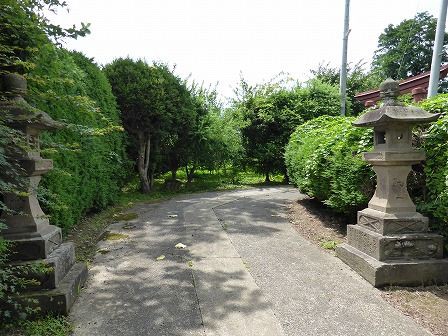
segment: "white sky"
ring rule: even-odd
[[[218,91],[224,96],[232,96],[232,88],[237,85],[241,73],[252,85],[270,79],[283,70],[302,82],[310,76],[310,69],[315,69],[321,63],[328,63],[339,68],[341,56],[344,7],[345,0],[143,0],[68,0],[70,14],[60,11],[55,21],[64,25],[71,25],[82,21],[91,23],[91,35],[77,40],[68,41],[66,48],[81,51],[101,65],[120,57],[142,58],[149,62],[154,60],[163,61],[171,65],[176,64],[177,73],[184,78],[191,74],[191,78],[207,85],[219,82]],[[348,62],[364,60],[369,68],[372,55],[377,46],[378,36],[389,23],[397,24],[404,19],[411,18],[419,11],[427,11],[437,18],[441,0],[351,0]]]

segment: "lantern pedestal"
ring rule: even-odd
[[[380,261],[364,253],[358,249],[348,244],[343,244],[337,247],[337,256],[375,287],[381,287],[390,285],[413,286],[446,283],[448,279],[448,259],[418,260]]]
[[[412,147],[412,125],[428,122],[438,119],[438,115],[434,115],[415,107],[405,107],[396,100],[398,93],[398,82],[387,80],[381,86],[381,94],[384,99],[384,104],[367,112],[354,122],[354,126],[374,128],[374,152],[363,153],[363,159],[372,165],[377,177],[377,184],[375,192],[366,209],[358,212],[357,225],[347,225],[347,243],[337,247],[336,252],[338,257],[376,287],[391,285],[418,285],[448,283],[448,259],[443,259],[443,236],[429,232],[428,219],[418,212],[407,191],[407,178],[413,166],[426,158],[424,152]]]
[[[40,268],[34,267],[32,272],[24,274],[17,271],[19,277],[32,280],[15,300],[23,303],[26,307],[36,308],[36,314],[54,313],[67,314],[87,277],[87,266],[83,263],[75,263],[74,243],[62,243],[62,236],[61,229],[49,223],[49,219],[41,209],[37,196],[37,188],[42,176],[53,168],[52,160],[44,159],[40,157],[39,133],[44,130],[50,130],[60,126],[45,113],[29,106],[23,97],[26,93],[26,82],[23,77],[15,74],[8,74],[1,78],[5,94],[9,99],[0,102],[0,112],[7,114],[11,127],[21,131],[25,134],[27,141],[26,150],[16,150],[11,154],[20,166],[20,178],[11,177],[11,181],[16,185],[21,184],[26,186],[22,192],[7,192],[3,194],[3,201],[9,211],[4,211],[1,216],[1,221],[5,223],[7,228],[1,231],[2,237],[11,242],[9,259],[12,270],[16,266],[45,266]],[[10,310],[9,303],[0,300],[0,309]]]

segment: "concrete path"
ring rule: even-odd
[[[150,205],[139,205],[133,210],[139,214],[139,218],[129,223],[117,223],[110,226],[111,231],[129,235],[127,239],[101,242],[99,247],[104,254],[99,253],[91,266],[89,279],[71,313],[76,336],[121,335],[185,336],[190,335],[223,336],[332,335],[413,336],[430,334],[382,300],[379,293],[338,259],[310,244],[296,232],[286,218],[286,204],[303,196],[288,186],[219,193],[207,193],[178,197],[166,202]],[[179,242],[187,245],[185,249],[174,248]],[[166,256],[162,261],[155,260],[162,255]]]

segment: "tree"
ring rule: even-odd
[[[390,24],[379,37],[378,42],[378,49],[375,51],[372,64],[372,70],[378,74],[383,79],[390,77],[396,79],[403,79],[430,70],[437,20],[428,13],[419,13],[412,19],[405,20],[396,26]],[[444,46],[442,54],[442,62],[448,61],[446,45],[448,42],[448,34],[445,32],[444,42]]]
[[[245,152],[246,164],[255,170],[265,175],[265,181],[269,182],[271,173],[283,173],[286,177],[286,170],[284,162],[284,150],[291,134],[297,126],[307,120],[326,114],[339,115],[339,93],[336,87],[318,80],[310,81],[303,87],[289,80],[270,83],[251,87],[242,79],[237,94],[237,98],[233,103],[233,109],[236,116],[240,118],[242,141]]]
[[[187,166],[192,152],[193,134],[198,126],[197,114],[202,111],[195,108],[192,97],[191,92],[188,88],[185,81],[176,76],[165,64],[158,64],[159,73],[164,79],[163,83],[165,95],[164,103],[166,114],[169,118],[168,122],[162,130],[162,145],[161,152],[164,163],[168,168],[171,173],[171,179],[175,182],[178,169],[183,166]]]
[[[137,168],[141,183],[141,188],[142,192],[147,193],[151,190],[150,182],[148,178],[148,171],[150,162],[151,150],[151,141],[159,130],[159,126],[163,118],[163,94],[162,89],[159,83],[161,81],[155,68],[151,67],[142,60],[134,61],[129,58],[120,58],[115,60],[104,68],[104,72],[108,78],[117,101],[121,114],[122,121],[125,129],[134,140],[137,145]]]
[[[199,87],[193,84],[190,90],[194,106],[196,119],[191,133],[189,146],[190,150],[188,159],[185,165],[188,181],[192,181],[195,169],[200,168],[211,170],[222,168],[226,169],[230,164],[234,172],[242,153],[241,137],[238,125],[232,117],[230,110],[224,110],[222,104],[218,99],[217,91],[214,89]]]
[[[364,105],[353,97],[358,93],[367,90],[377,88],[381,81],[375,73],[366,73],[363,69],[364,64],[361,61],[353,65],[351,64],[348,65],[347,78],[347,95],[351,109],[348,114],[356,115],[364,110]],[[320,64],[317,69],[311,70],[312,75],[318,80],[336,87],[339,87],[340,81],[340,72],[338,68],[334,68],[327,64]]]
[[[190,93],[187,88],[185,82],[178,77],[164,64],[155,63],[151,66],[141,60],[135,61],[129,58],[124,59],[120,58],[107,65],[104,69],[117,99],[117,103],[120,109],[124,127],[136,145],[137,168],[141,183],[141,190],[146,193],[150,192],[154,179],[154,174],[157,168],[163,170],[166,166],[172,173],[173,179],[175,179],[178,168],[185,163],[188,157],[190,135],[194,127],[195,117]]]

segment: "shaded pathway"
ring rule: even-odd
[[[156,336],[213,335],[244,336],[251,335],[430,335],[409,318],[402,315],[381,299],[379,291],[373,288],[336,258],[320,250],[298,235],[287,220],[285,205],[301,196],[296,190],[287,186],[220,193],[207,193],[183,196],[157,204],[137,206],[134,210],[140,217],[130,223],[115,223],[110,230],[130,236],[124,240],[100,242],[100,249],[105,254],[98,254],[91,268],[88,282],[72,312],[76,335],[152,335]],[[177,249],[173,246],[180,242],[187,245],[187,249]],[[161,255],[165,256],[165,260],[155,261]]]

